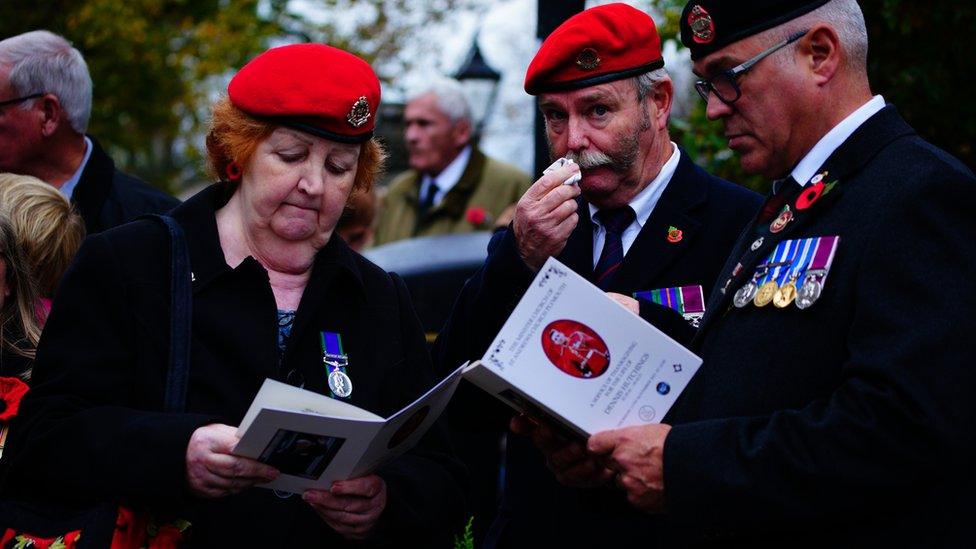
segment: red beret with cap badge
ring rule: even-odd
[[[528,68],[524,84],[525,91],[531,95],[543,93],[573,90],[635,76],[664,66],[660,38],[653,20],[646,13],[622,3],[614,3],[591,8],[569,18],[546,38]]]
[[[367,62],[348,52],[322,44],[299,44],[272,48],[261,54],[242,67],[229,83],[228,94],[231,102],[238,108],[255,117],[262,118],[321,137],[344,143],[360,143],[372,138],[381,93],[379,80]]]

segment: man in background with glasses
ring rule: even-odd
[[[723,1],[691,0],[680,19],[682,42],[689,48],[709,118],[722,121],[730,147],[739,154],[744,169],[775,181],[765,207],[737,242],[709,302],[700,329],[688,343],[705,361],[663,423],[594,434],[587,442],[593,464],[588,470],[569,460],[579,482],[608,468],[635,507],[662,515],[660,534],[664,546],[851,547],[869,544],[890,547],[958,547],[971,545],[967,528],[974,511],[972,462],[976,456],[976,346],[972,343],[976,305],[976,177],[957,160],[922,139],[881,96],[872,95],[866,71],[867,37],[862,11],[854,0]]]
[[[85,61],[79,51],[63,38],[47,31],[39,30],[0,40],[0,171],[34,176],[58,188],[76,207],[84,220],[88,234],[101,231],[131,220],[143,214],[164,212],[179,204],[176,199],[119,170],[94,138],[85,134],[91,112],[92,84]]]

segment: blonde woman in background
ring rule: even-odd
[[[40,316],[43,322],[60,280],[80,246],[85,234],[84,222],[67,199],[55,188],[38,179],[30,176],[2,173],[0,177],[0,212],[8,217],[33,278],[40,300]]]
[[[25,380],[29,379],[30,371],[41,330],[35,312],[37,300],[28,265],[20,249],[11,223],[0,211],[0,378],[16,378]]]

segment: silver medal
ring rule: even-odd
[[[760,237],[754,241],[750,247],[751,251],[755,251],[759,249],[762,245],[764,241],[764,237]]]
[[[341,398],[345,398],[351,395],[352,389],[352,384],[351,380],[347,374],[340,370],[335,370],[328,375],[328,384],[332,393]]]
[[[802,284],[798,289],[795,301],[796,305],[799,309],[805,309],[813,305],[820,297],[823,287],[822,280],[818,273],[808,273],[805,276]]]
[[[759,289],[755,279],[748,282],[736,291],[733,300],[734,305],[738,308],[742,308],[748,305],[754,298]]]

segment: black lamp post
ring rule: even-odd
[[[496,101],[501,75],[486,62],[478,46],[478,33],[476,33],[466,60],[454,75],[464,88],[472,111],[472,116],[474,123],[474,134],[476,138],[480,136],[486,120]]]

